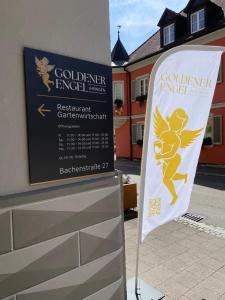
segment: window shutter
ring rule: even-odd
[[[217,83],[221,83],[222,81],[222,63],[220,63],[220,65],[217,79]]]
[[[147,96],[148,92],[149,78],[149,77],[150,76],[146,77],[145,82],[145,93]]]
[[[135,99],[137,95],[137,80],[132,80],[131,83],[131,97],[132,99],[130,100],[135,100]]]
[[[213,143],[216,144],[222,144],[222,116],[220,115],[216,116],[214,116],[213,119]]]
[[[137,133],[137,140],[143,140],[144,127],[144,123],[137,123],[137,131],[136,129]]]
[[[136,144],[137,142],[137,124],[132,124],[132,144]]]

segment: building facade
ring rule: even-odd
[[[180,45],[202,45],[225,46],[225,0],[190,0],[185,8],[179,13],[174,12],[167,8],[162,15],[158,23],[160,29],[128,56],[122,44],[118,34],[118,40],[112,52],[113,91],[114,117],[116,156],[119,158],[140,159],[142,154],[143,137],[145,117],[148,83],[153,66],[162,53],[173,47]],[[206,129],[199,161],[200,163],[209,164],[225,165],[225,53],[222,57],[216,88]]]

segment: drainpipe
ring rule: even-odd
[[[130,160],[133,161],[133,152],[132,135],[132,111],[131,94],[131,77],[130,72],[125,68],[127,67],[124,67],[124,71],[127,72],[128,76],[128,108],[129,120],[129,124],[130,140]]]

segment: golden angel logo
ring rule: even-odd
[[[166,117],[166,120],[163,118],[158,109],[157,106],[154,115],[154,131],[157,139],[154,143],[155,158],[160,166],[162,160],[163,183],[169,191],[172,197],[170,204],[173,205],[176,203],[178,196],[175,188],[174,181],[179,180],[184,180],[185,183],[187,183],[188,177],[187,173],[182,174],[177,172],[179,166],[182,162],[182,156],[178,152],[179,148],[183,149],[191,145],[201,133],[203,128],[195,130],[184,130],[184,129],[188,122],[189,118],[187,114],[183,108],[179,108],[174,111],[170,117]]]
[[[50,77],[48,73],[52,71],[54,69],[55,65],[49,65],[49,60],[45,57],[41,58],[43,59],[37,59],[39,58],[35,57],[35,62],[37,67],[36,68],[38,74],[41,78],[43,83],[47,88],[49,93],[51,91],[50,84],[53,85],[54,85],[54,81],[49,80],[49,76]]]

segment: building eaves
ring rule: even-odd
[[[204,33],[204,35],[192,36],[189,37],[184,40],[177,42],[173,47],[161,48],[159,50],[142,57],[133,61],[129,61],[126,65],[126,67],[134,64],[157,55],[167,51],[167,50],[175,47],[178,46],[182,45],[188,42],[190,42],[194,40],[204,36],[208,34],[212,33],[220,29],[225,28],[225,23],[219,26],[215,29],[215,27],[213,30],[209,30]]]

